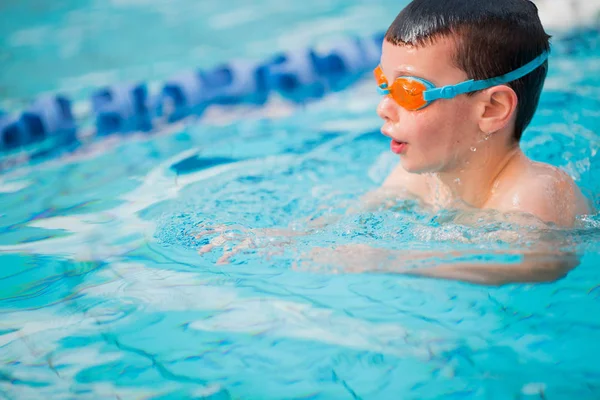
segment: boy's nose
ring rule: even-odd
[[[392,98],[388,96],[383,96],[377,108],[377,114],[384,120],[389,120],[393,122],[396,122],[398,118],[397,106]]]

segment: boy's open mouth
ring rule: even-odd
[[[396,154],[400,154],[404,152],[407,146],[407,143],[405,142],[395,141],[397,140],[392,139],[390,147],[392,152]]]

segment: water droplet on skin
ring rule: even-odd
[[[476,147],[472,147],[469,149],[473,152],[476,152],[477,150],[477,148]]]
[[[496,180],[493,185],[491,191],[492,194],[495,194],[497,192],[499,185],[499,181]]]
[[[454,183],[458,185],[461,185],[462,183],[460,179],[461,178],[456,178],[455,180],[454,178]]]

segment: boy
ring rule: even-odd
[[[382,189],[366,200],[373,205],[384,197],[408,192],[436,208],[496,209],[532,226],[531,214],[540,221],[571,228],[577,215],[590,213],[589,206],[572,179],[558,168],[529,160],[520,149],[519,142],[522,134],[534,115],[546,75],[549,40],[538,17],[536,6],[528,0],[413,0],[396,18],[385,35],[380,66],[375,71],[376,80],[383,97],[376,111],[384,122],[381,132],[391,138],[391,150],[400,156],[400,162],[384,183]],[[564,276],[580,262],[575,256],[557,251],[550,245],[537,250],[521,251],[522,261],[514,264],[490,263],[447,263],[428,268],[405,269],[406,262],[424,255],[405,251],[398,256],[383,250],[360,245],[345,246],[334,249],[315,249],[310,255],[311,262],[340,264],[347,270],[368,271],[382,259],[387,263],[383,269],[405,274],[462,280],[475,283],[497,285],[512,282],[552,281]],[[249,238],[222,256],[219,262],[227,262],[230,257],[251,244]],[[226,235],[221,235],[199,250],[203,253],[227,242]],[[430,252],[425,257],[444,257]],[[198,236],[223,231],[219,229]]]
[[[400,163],[382,185],[385,192],[406,191],[433,206],[446,208],[495,209],[531,225],[531,214],[543,222],[571,228],[577,215],[590,213],[590,207],[573,180],[564,172],[555,167],[530,160],[520,151],[519,140],[535,113],[548,68],[549,39],[540,22],[536,6],[530,0],[413,0],[397,17],[387,31],[382,48],[381,63],[375,71],[376,80],[383,97],[376,111],[384,122],[380,131],[391,139],[391,150],[400,156]],[[521,251],[521,262],[514,264],[490,263],[451,263],[416,269],[393,268],[400,273],[496,285],[514,282],[553,281],[564,276],[580,262],[576,256],[551,249],[540,242],[538,251]],[[357,256],[382,257],[363,246],[345,249],[342,253],[356,264]]]
[[[384,122],[381,132],[391,138],[391,150],[400,155],[400,163],[383,184],[388,191],[401,187],[427,203],[445,207],[463,204],[475,208],[532,214],[542,220],[563,227],[571,227],[577,215],[590,213],[587,203],[574,182],[566,173],[552,166],[531,161],[520,151],[519,142],[522,134],[534,115],[546,75],[549,40],[538,17],[536,6],[530,0],[414,0],[397,17],[387,31],[382,48],[381,64],[376,71],[376,78],[384,96],[376,110]]]

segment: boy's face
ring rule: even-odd
[[[477,138],[481,136],[478,123],[478,108],[477,96],[461,95],[449,100],[436,100],[423,109],[415,111],[408,111],[400,106],[390,97],[384,95],[377,109],[378,114],[384,121],[381,133],[393,139],[391,150],[401,155],[401,162],[404,169],[409,172],[418,173],[446,172],[462,168],[476,146]],[[380,65],[390,84],[399,76],[414,76],[428,80],[437,87],[456,84],[468,79],[466,73],[452,64],[452,57],[456,48],[452,40],[444,38],[437,40],[434,44],[419,48],[404,46],[396,46],[384,40]]]

